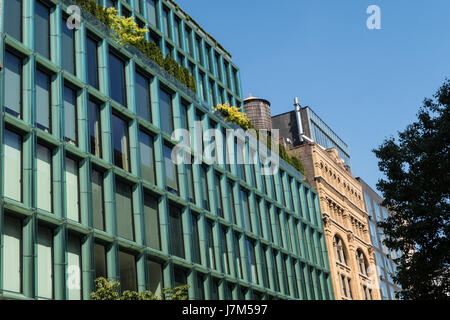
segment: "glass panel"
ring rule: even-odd
[[[228,253],[227,234],[226,228],[225,226],[221,226],[221,237],[220,242],[221,246],[222,256],[224,268],[225,273],[228,274],[230,273],[229,262],[228,257]]]
[[[210,209],[209,204],[209,200],[208,183],[206,169],[204,166],[200,166],[201,182],[201,188],[202,186],[201,192],[202,190],[203,203],[202,205],[204,209],[208,210]]]
[[[90,153],[100,158],[102,157],[101,138],[101,125],[100,106],[93,101],[89,100],[89,122],[90,144]]]
[[[126,122],[115,115],[112,115],[113,141],[114,139],[114,164],[119,167],[127,171],[131,170],[129,167],[128,144],[128,127]]]
[[[178,46],[181,46],[180,41],[180,32],[179,27],[180,23],[178,19],[176,17],[174,20],[175,37],[175,41]]]
[[[37,208],[51,212],[52,210],[52,168],[51,151],[47,148],[43,146],[38,144],[37,147],[37,183],[40,187],[36,189],[37,197]]]
[[[65,177],[66,181],[66,206],[67,218],[79,222],[79,181],[78,174],[79,176],[78,163],[71,159],[66,157]]]
[[[75,75],[75,42],[74,35],[75,29],[70,30],[67,26],[67,17],[63,17],[62,22],[61,28],[62,38],[62,67],[67,71]]]
[[[22,276],[22,244],[21,246],[22,238],[22,225],[20,220],[9,216],[4,216],[4,223],[3,252],[3,289],[8,291],[21,292],[22,288],[21,282]]]
[[[167,146],[164,146],[164,150],[165,167],[166,175],[167,187],[177,192],[178,192],[177,170],[176,166],[172,161],[171,157],[172,149]]]
[[[213,225],[211,221],[207,221],[207,243],[209,262],[209,267],[213,269],[216,269],[215,259],[214,246],[213,227]]]
[[[144,208],[145,222],[146,240],[146,244],[150,247],[161,251],[160,239],[160,235],[158,205],[158,200],[154,197],[148,194],[144,194]]]
[[[148,181],[154,184],[156,184],[154,165],[153,141],[152,137],[140,131],[140,146],[141,168],[141,174],[143,179]]]
[[[65,136],[66,140],[76,144],[77,138],[77,120],[76,99],[76,95],[75,91],[68,87],[64,85],[64,128]]]
[[[182,270],[184,269],[176,268],[175,266],[174,271],[174,286],[182,286],[187,284],[187,276],[186,271]]]
[[[22,0],[7,0],[9,1],[4,1],[5,13],[4,17],[5,21],[4,25],[6,33],[20,41],[21,40],[22,18]]]
[[[204,300],[205,298],[204,285],[205,277],[203,274],[197,273],[197,296],[198,300]]]
[[[35,47],[36,51],[45,57],[50,59],[50,11],[48,7],[43,4],[37,0],[35,8]]]
[[[68,235],[68,245],[67,260],[68,264],[67,275],[68,299],[71,300],[82,300],[81,282],[82,284],[81,259],[81,242],[79,238],[72,235]]]
[[[36,105],[37,123],[37,127],[41,129],[46,131],[50,131],[51,123],[51,99],[50,76],[47,74],[36,69],[35,79],[36,83]]]
[[[219,216],[223,217],[222,198],[222,194],[220,181],[220,177],[217,173],[215,176],[215,181],[216,199],[218,208],[217,208],[219,215]]]
[[[183,233],[183,229],[181,213],[179,209],[173,205],[169,205],[169,211],[170,231],[171,235],[172,253],[178,257],[185,258],[184,248]]]
[[[86,47],[87,55],[87,61],[88,79],[88,83],[95,88],[99,89],[98,68],[98,42],[89,37],[87,37]]]
[[[20,116],[21,112],[22,96],[21,92],[22,86],[21,78],[22,70],[22,60],[14,55],[6,51],[4,58],[5,76],[5,80],[4,103],[5,111],[17,117]]]
[[[134,241],[133,218],[132,193],[131,186],[124,183],[119,180],[116,180],[116,206],[117,222],[118,234],[119,236],[129,240]]]
[[[170,95],[163,90],[160,90],[159,93],[160,103],[161,125],[161,130],[166,133],[170,135],[172,134],[173,128],[172,102],[172,99]]]
[[[250,212],[248,194],[246,191],[241,190],[241,198],[244,212],[245,222],[245,226],[244,226],[247,230],[252,232],[252,226]]]
[[[104,206],[103,201],[104,197],[103,192],[103,174],[96,170],[92,170],[91,176],[92,190],[93,217],[94,219],[94,228],[101,230],[105,230],[104,211]]]
[[[128,290],[137,291],[137,278],[136,261],[134,255],[119,251],[120,273],[120,283],[122,292]]]
[[[4,151],[4,183],[5,186],[4,191],[4,196],[9,198],[20,202],[22,197],[22,137],[8,130],[4,130],[4,144],[5,142]]]
[[[242,268],[241,255],[239,241],[239,235],[236,233],[234,233],[234,249],[236,260],[237,272],[239,277],[242,278],[243,278]]]
[[[192,164],[186,164],[187,175],[188,181],[189,196],[189,200],[191,203],[195,203],[195,197],[193,177]]]
[[[156,295],[160,296],[163,286],[163,282],[162,265],[156,262],[149,260],[148,263],[148,268],[150,281],[149,282],[150,291]]]
[[[38,296],[41,298],[53,299],[53,234],[52,230],[39,226],[38,231],[37,256],[37,268]]]
[[[110,95],[112,99],[123,105],[126,105],[126,101],[125,72],[125,67],[124,62],[113,54],[109,53],[110,89]]]
[[[136,97],[137,115],[148,121],[151,121],[151,111],[150,88],[150,84],[149,79],[136,72],[135,76],[136,88]]]
[[[170,38],[171,38],[171,36],[169,32],[169,19],[168,15],[169,15],[168,9],[164,8],[163,11],[163,28],[165,29],[161,30]]]
[[[147,18],[152,25],[155,26],[156,26],[156,8],[155,1],[153,0],[147,0]]]
[[[193,236],[192,234],[193,240],[193,261],[199,264],[201,264],[200,244],[199,238],[198,225],[199,220],[197,215],[196,214],[192,214],[192,228]]]
[[[106,254],[106,250],[105,246],[95,243],[94,246],[95,267],[95,277],[97,278],[102,277],[107,278],[107,265]]]

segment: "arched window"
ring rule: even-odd
[[[368,266],[367,264],[367,260],[362,250],[358,249],[356,253],[356,256],[359,268],[359,272],[362,274],[367,276],[367,270]]]
[[[344,264],[347,265],[347,261],[346,257],[345,248],[344,244],[342,240],[339,236],[335,236],[334,239],[334,246],[335,250],[336,258],[339,262]]]

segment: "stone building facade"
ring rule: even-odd
[[[329,256],[335,299],[342,300],[376,300],[380,299],[375,264],[375,257],[368,226],[368,214],[365,209],[362,186],[351,174],[349,169],[338,155],[336,148],[325,149],[316,143],[312,142],[300,145],[289,150],[290,155],[300,157],[305,168],[305,176],[309,183],[318,191],[322,213],[324,230]]]

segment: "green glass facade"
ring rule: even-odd
[[[192,92],[156,64],[134,48],[120,46],[111,39],[107,28],[83,9],[81,29],[68,30],[66,8],[75,2],[64,0],[2,0],[1,17],[0,59],[2,63],[0,101],[3,107],[0,119],[1,160],[0,209],[0,298],[37,299],[88,299],[96,277],[101,276],[120,281],[122,290],[151,290],[157,293],[163,288],[188,283],[190,299],[334,299],[317,193],[304,182],[301,175],[281,159],[279,174],[263,177],[260,165],[192,164],[174,165],[170,159],[171,150],[178,142],[171,139],[172,130],[178,128],[194,129],[194,121],[201,120],[203,130],[215,128],[221,131],[232,127],[211,112],[211,106],[226,101],[238,106],[242,104],[239,70],[231,61],[231,57],[171,3],[162,0],[96,1],[102,5],[115,5],[122,15],[133,15],[138,22],[152,30],[145,36],[193,73],[197,83],[197,93]],[[201,159],[194,144],[191,154]]]

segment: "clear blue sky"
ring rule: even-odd
[[[450,73],[450,0],[444,0],[340,0],[230,0],[226,1],[210,0],[177,0],[178,4],[212,35],[232,54],[234,63],[240,68],[244,98],[250,94],[267,99],[272,103],[272,115],[292,110],[293,98],[299,96],[301,105],[309,105],[349,145],[351,157],[353,174],[361,177],[373,187],[382,175],[378,170],[377,161],[371,150],[381,144],[385,137],[396,134],[412,122],[425,97],[431,97]],[[378,5],[381,9],[381,30],[368,30],[366,26],[367,15],[366,10],[369,5]]]

